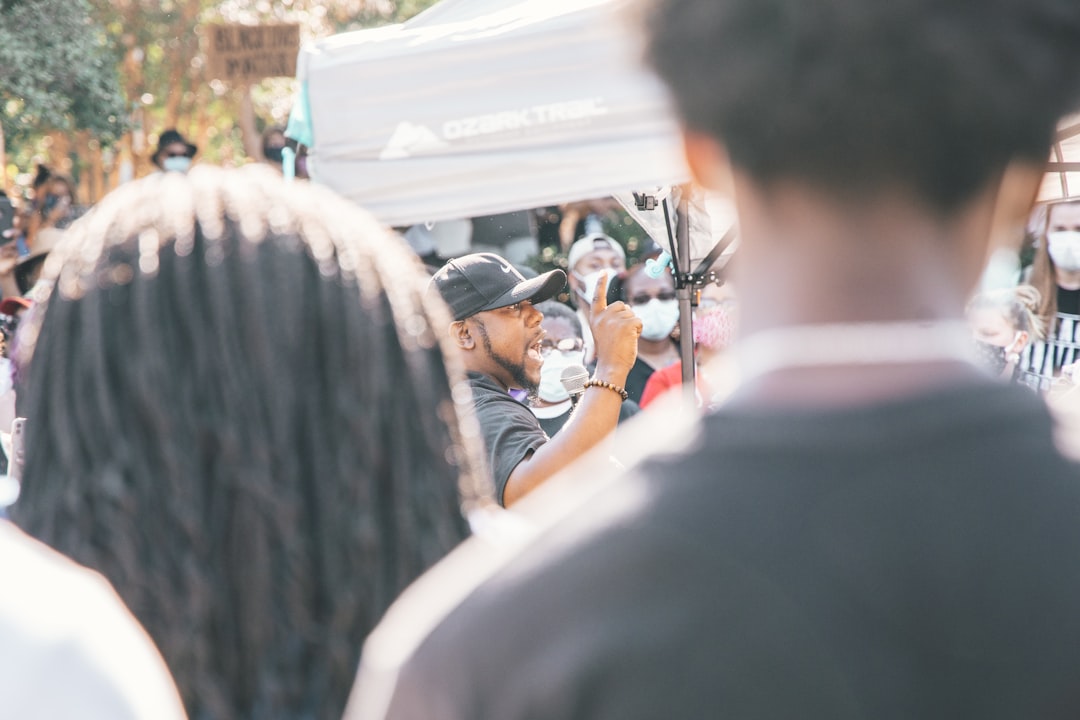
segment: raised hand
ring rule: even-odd
[[[622,385],[637,357],[637,344],[643,325],[628,305],[621,301],[608,305],[606,298],[611,272],[606,272],[598,281],[592,300],[590,326],[593,334],[596,351],[597,365],[597,375],[600,379]]]

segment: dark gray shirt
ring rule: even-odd
[[[478,419],[484,439],[488,460],[493,476],[497,500],[504,505],[503,497],[508,478],[513,470],[527,455],[540,447],[549,440],[530,409],[510,396],[499,384],[486,375],[470,372],[468,378]]]
[[[478,537],[451,556],[460,574],[487,557],[489,567],[421,639],[394,679],[370,673],[384,683],[364,683],[368,669],[382,669],[387,656],[364,658],[359,694],[372,687],[382,709],[356,717],[442,720],[547,718],[605,720],[684,718],[1059,718],[1080,717],[1080,468],[1062,458],[1051,444],[1051,421],[1038,399],[1020,390],[973,380],[959,387],[866,408],[823,411],[732,409],[713,415],[685,433],[677,451],[653,458],[586,494],[577,476],[571,492],[589,497],[517,548],[487,552]],[[430,619],[401,613],[372,637],[395,637],[396,628],[432,627]],[[662,434],[664,418],[644,417],[651,433]]]

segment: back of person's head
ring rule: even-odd
[[[1072,0],[660,0],[651,4],[646,20],[650,59],[674,93],[676,104],[688,128],[720,140],[734,166],[765,187],[783,179],[806,183],[847,201],[866,199],[897,190],[946,215],[986,188],[1013,159],[1045,161],[1056,121],[1075,106],[1080,77],[1080,3]]]
[[[446,308],[425,298],[423,270],[404,245],[363,213],[325,188],[286,184],[269,167],[254,166],[231,172],[203,166],[188,174],[157,174],[114,192],[74,226],[45,264],[53,290],[20,334],[20,362],[27,366],[19,400],[28,419],[25,482],[14,518],[31,533],[108,577],[157,643],[172,670],[192,718],[338,718],[343,710],[363,639],[397,593],[466,535],[458,491],[483,492],[474,422],[450,392],[461,371],[444,360]]]

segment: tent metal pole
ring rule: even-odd
[[[695,382],[695,368],[693,351],[692,304],[692,294],[695,290],[692,274],[689,238],[689,190],[683,187],[680,197],[677,214],[676,233],[677,250],[675,254],[678,266],[673,265],[676,275],[676,295],[679,306],[680,348],[682,382],[684,399],[690,402],[694,402]]]

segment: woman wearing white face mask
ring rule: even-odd
[[[1023,355],[1022,366],[1026,374],[1039,379],[1040,389],[1046,390],[1054,383],[1054,378],[1068,372],[1080,362],[1080,199],[1051,204],[1048,208],[1046,231],[1038,247],[1032,267],[1030,282],[1039,292],[1042,299],[1039,309],[1039,316],[1046,330],[1046,341],[1034,344]]]
[[[550,437],[560,430],[570,418],[573,406],[568,392],[561,382],[562,373],[567,367],[585,365],[581,322],[573,310],[559,302],[552,300],[537,304],[536,309],[543,313],[542,326],[546,333],[541,346],[541,353],[544,359],[537,396],[530,398],[530,408],[544,431]],[[619,423],[637,413],[639,407],[632,401],[628,400],[623,403],[620,409]]]
[[[734,358],[727,351],[735,339],[738,321],[737,299],[732,284],[726,283],[707,283],[700,292],[698,304],[694,311],[693,326],[695,377],[695,401],[699,408],[710,409],[725,399],[735,389],[738,379],[738,370]],[[643,410],[667,392],[680,389],[682,385],[682,361],[676,362],[653,373],[645,387],[640,404]]]
[[[669,271],[665,269],[656,279],[645,272],[645,265],[641,264],[629,269],[622,286],[623,299],[642,322],[643,326],[638,342],[638,354],[637,359],[627,378],[625,387],[631,399],[639,404],[646,384],[654,372],[679,360],[679,349],[671,336],[679,321],[679,310],[675,292],[675,282]]]

